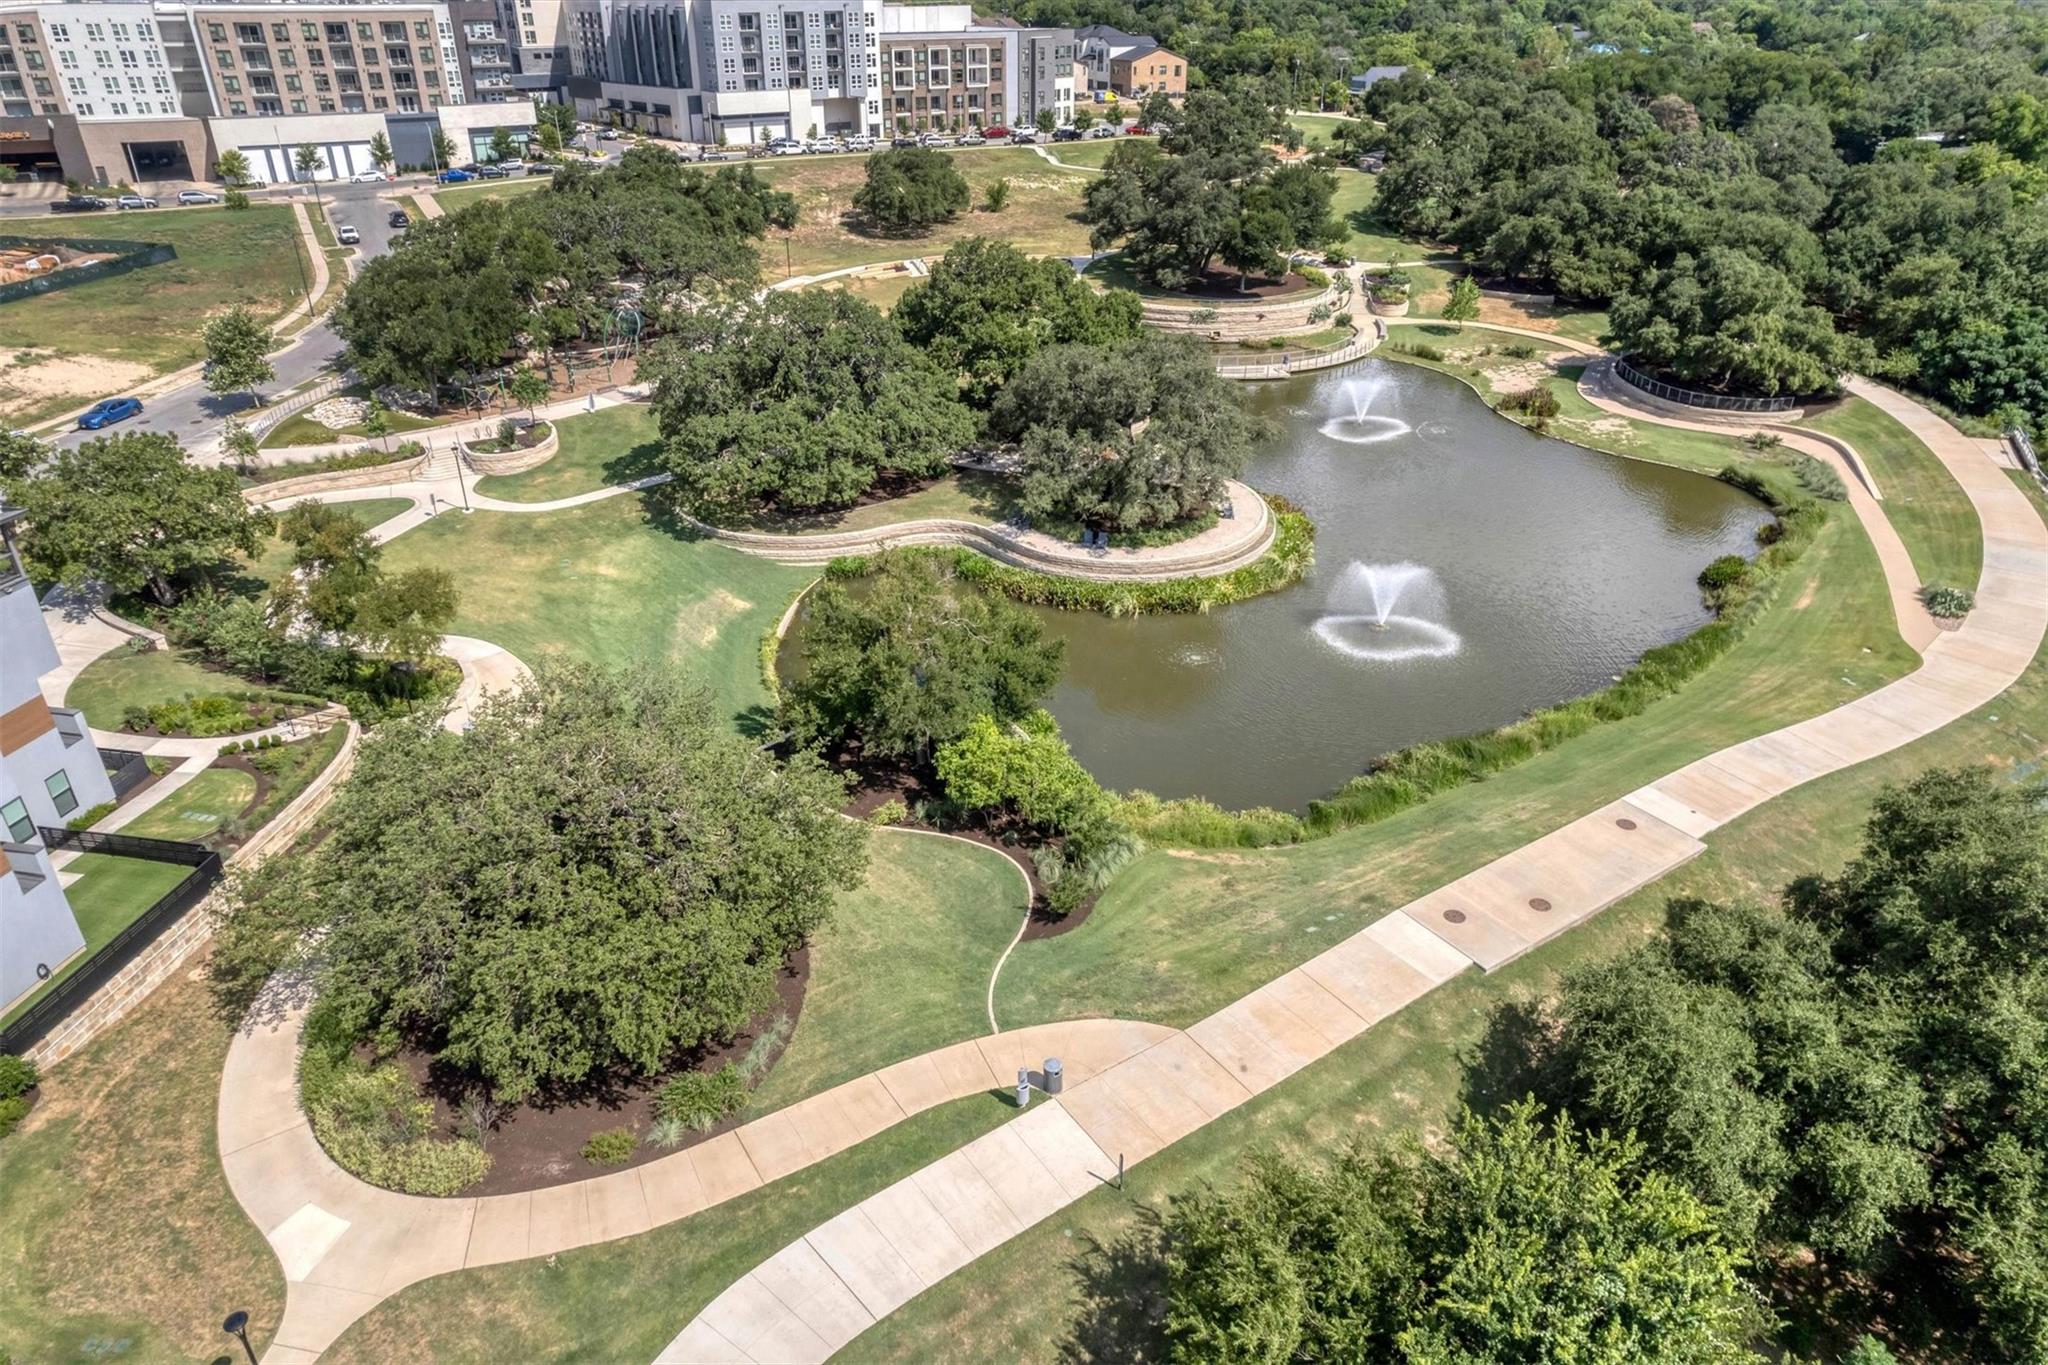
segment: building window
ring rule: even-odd
[[[13,798],[0,807],[0,820],[4,820],[10,836],[14,843],[25,843],[36,836],[36,828],[21,798]]]
[[[77,809],[79,803],[73,791],[67,771],[60,769],[46,778],[45,786],[59,816],[67,816]]]

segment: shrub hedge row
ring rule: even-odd
[[[1718,477],[1766,501],[1778,518],[1758,532],[1762,553],[1739,569],[1717,560],[1702,577],[1702,593],[1717,617],[1682,640],[1650,650],[1615,683],[1591,694],[1540,710],[1496,730],[1410,746],[1385,755],[1327,799],[1312,802],[1306,817],[1267,809],[1231,813],[1198,798],[1167,801],[1142,792],[1125,797],[1118,812],[1122,822],[1151,842],[1200,847],[1256,847],[1297,842],[1384,819],[1449,790],[1513,766],[1603,724],[1640,714],[1653,702],[1670,695],[1730,649],[1769,602],[1785,571],[1804,551],[1828,516],[1825,506],[1802,492],[1780,495],[1758,467],[1740,463],[1723,469]]]
[[[1306,514],[1285,499],[1267,493],[1277,523],[1274,542],[1259,560],[1226,574],[1148,582],[1108,582],[1071,578],[1002,564],[966,547],[909,547],[896,553],[946,559],[961,578],[1026,604],[1076,611],[1099,611],[1114,617],[1161,613],[1202,612],[1285,588],[1304,576],[1313,561],[1314,526]],[[863,577],[873,571],[873,561],[863,557],[840,557],[827,565],[827,576],[844,579]]]
[[[371,1184],[409,1194],[450,1196],[480,1180],[490,1167],[490,1158],[476,1141],[433,1137],[434,1108],[395,1061],[370,1062],[355,1054],[352,1037],[336,1012],[316,1006],[307,1017],[299,1069],[300,1096],[314,1134],[327,1154],[344,1169]]]

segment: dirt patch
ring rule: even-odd
[[[48,406],[53,397],[75,395],[81,403],[129,389],[152,377],[157,372],[152,366],[91,355],[62,355],[53,351],[31,348],[0,356],[0,415]]]
[[[1803,610],[1809,607],[1817,597],[1818,579],[1809,579],[1793,606],[1793,610]]]
[[[678,614],[671,657],[680,657],[691,649],[709,648],[716,641],[727,623],[736,617],[752,609],[752,603],[721,587],[705,598],[685,608]]]
[[[668,1080],[687,1071],[716,1071],[728,1061],[737,1062],[763,1037],[775,1035],[777,1018],[788,1017],[758,1073],[765,1076],[793,1035],[810,976],[808,947],[795,951],[775,975],[775,1001],[755,1016],[730,1044],[702,1049],[663,1074],[651,1077],[599,1076],[577,1087],[512,1107],[492,1124],[484,1142],[492,1164],[483,1180],[461,1191],[461,1197],[514,1193],[574,1182],[648,1164],[673,1155],[743,1125],[751,1116],[745,1109],[702,1132],[691,1132],[675,1147],[661,1147],[647,1140],[654,1121],[653,1100]],[[402,1048],[397,1059],[434,1104],[438,1128],[447,1136],[467,1135],[460,1105],[472,1079],[437,1065],[427,1052]],[[597,1133],[624,1127],[633,1130],[642,1142],[624,1164],[599,1166],[582,1158],[581,1149]]]

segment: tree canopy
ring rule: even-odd
[[[456,375],[497,369],[526,347],[545,353],[565,344],[601,335],[614,310],[630,305],[658,324],[728,290],[750,288],[759,277],[755,243],[770,225],[792,226],[795,202],[743,168],[696,171],[662,149],[632,148],[615,168],[593,171],[579,163],[563,167],[543,192],[479,201],[443,218],[415,223],[394,249],[366,263],[336,312],[336,328],[348,343],[350,363],[370,382],[428,389]]]
[[[1033,356],[1001,394],[989,418],[992,434],[1021,444],[1021,504],[1031,516],[1127,530],[1164,527],[1215,511],[1227,479],[1237,476],[1264,428],[1245,408],[1230,382],[1219,378],[1207,350],[1190,338],[1146,332],[1121,344],[1056,346]]]
[[[1266,142],[1277,126],[1273,110],[1254,100],[1211,90],[1193,93],[1157,141],[1133,140],[1114,147],[1100,176],[1087,187],[1082,218],[1091,225],[1091,242],[1098,251],[1122,243],[1126,261],[1140,278],[1166,288],[1181,288],[1199,281],[1217,258],[1241,274],[1281,272],[1291,250],[1323,246],[1342,237],[1343,228],[1329,211],[1337,182],[1327,171],[1305,164],[1278,167]]]
[[[975,236],[954,244],[928,275],[907,290],[890,316],[907,340],[925,349],[942,367],[963,373],[968,401],[985,408],[1028,358],[1048,346],[1073,343],[1108,344],[1137,335],[1141,312],[1138,297],[1126,290],[1098,291],[1079,278],[1064,260],[1031,258],[1009,243]]]
[[[643,357],[639,374],[654,385],[653,404],[665,441],[664,461],[684,498],[708,510],[743,511],[766,505],[796,512],[849,506],[887,476],[930,477],[974,438],[976,421],[957,395],[957,381],[904,339],[874,306],[840,291],[777,292],[683,315]]]
[[[245,307],[237,306],[207,322],[202,334],[207,356],[203,377],[205,388],[216,394],[251,391],[275,377],[275,371],[267,358],[272,340],[270,330]]]
[[[1648,1166],[1638,1144],[1608,1136],[1583,1134],[1564,1116],[1547,1125],[1533,1104],[1487,1119],[1465,1115],[1440,1155],[1407,1148],[1353,1146],[1327,1166],[1302,1165],[1269,1156],[1253,1160],[1240,1187],[1177,1198],[1162,1228],[1167,1288],[1166,1326],[1177,1359],[1231,1362],[1550,1362],[1576,1360],[1738,1365],[1754,1359],[1749,1338],[1768,1322],[1740,1277],[1741,1255],[1715,1228],[1707,1209],[1683,1186]]]
[[[968,208],[970,189],[949,155],[929,147],[889,148],[871,155],[867,160],[865,181],[852,200],[856,212],[881,231],[896,233],[920,233]]]
[[[1942,1323],[1956,1359],[2034,1359],[2048,1353],[2048,1270],[2039,1254],[2048,1182],[2048,1052],[2039,1022],[2048,1016],[2048,811],[2040,792],[1975,770],[1935,770],[1877,799],[1859,853],[1838,876],[1795,881],[1781,907],[1674,902],[1666,934],[1615,959],[1570,973],[1521,1077],[1587,1125],[1636,1134],[1654,1164],[1708,1201],[1729,1236],[1767,1261],[1815,1256],[1828,1276],[1868,1278],[1876,1298],[1895,1294],[1914,1305],[1900,1325]]]
[[[457,594],[452,574],[426,565],[392,575],[381,565],[382,547],[346,506],[313,501],[292,506],[280,519],[279,533],[292,547],[292,574],[280,578],[272,590],[272,618],[287,626],[300,625],[369,653],[413,661],[429,657],[456,614]]]
[[[782,765],[731,731],[708,696],[667,670],[614,671],[541,661],[532,682],[484,702],[465,735],[443,731],[432,717],[388,723],[366,744],[330,812],[328,838],[303,856],[271,860],[220,924],[215,971],[223,986],[250,985],[282,963],[310,960],[324,1003],[361,1038],[426,1045],[442,1062],[475,1074],[507,1103],[612,1072],[653,1073],[699,1045],[728,1039],[773,998],[773,981],[787,954],[829,917],[835,892],[856,885],[865,866],[862,827],[837,815],[843,783],[806,755]]]
[[[175,602],[192,572],[213,566],[231,553],[254,555],[273,522],[269,514],[243,501],[234,472],[224,468],[204,469],[187,462],[175,438],[158,433],[132,432],[95,438],[70,449],[48,450],[40,461],[19,460],[5,476],[7,498],[26,510],[26,552],[41,568],[70,586],[97,580],[116,594],[147,590],[160,605]]]
[[[936,746],[964,736],[981,716],[1007,722],[1025,716],[1058,681],[1064,642],[1045,637],[1037,617],[1021,606],[974,588],[938,556],[891,551],[876,558],[865,577],[849,582],[830,577],[809,595],[799,635],[802,674],[785,688],[783,720],[799,743],[855,738],[866,755],[888,758],[928,759]]]

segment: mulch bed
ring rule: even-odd
[[[267,707],[273,711],[273,719],[266,723],[252,725],[249,730],[232,734],[199,737],[183,731],[161,731],[153,724],[145,724],[138,728],[123,726],[118,733],[145,738],[209,738],[223,744],[240,741],[244,737],[288,720],[300,719],[322,709],[324,705],[313,705],[277,702],[273,703],[241,703],[245,713],[253,721],[260,719],[256,714],[257,707]],[[234,678],[230,673],[223,677]]]
[[[729,1060],[737,1062],[780,1015],[787,1014],[792,1024],[763,1071],[769,1070],[794,1031],[810,975],[809,948],[799,948],[776,975],[774,1004],[755,1017],[730,1045],[702,1050],[683,1065],[656,1077],[598,1077],[573,1089],[510,1107],[493,1126],[485,1144],[492,1163],[483,1180],[461,1191],[462,1197],[516,1193],[592,1178],[658,1161],[744,1124],[751,1116],[745,1109],[701,1133],[692,1131],[678,1146],[665,1148],[645,1140],[654,1122],[653,1097],[669,1079],[688,1070],[715,1071]],[[466,1129],[459,1106],[472,1078],[436,1064],[430,1053],[405,1047],[396,1058],[435,1105],[437,1123],[445,1136],[463,1135]],[[594,1134],[623,1127],[633,1129],[643,1140],[629,1160],[616,1165],[597,1165],[582,1158],[581,1149]]]
[[[854,778],[855,785],[842,812],[853,818],[867,820],[874,811],[894,799],[913,812],[920,800],[939,795],[931,774],[911,766],[880,761],[862,762],[857,751],[842,749],[829,757],[834,767]],[[1063,916],[1052,911],[1028,850],[1019,844],[1003,842],[1001,827],[957,827],[942,830],[912,817],[897,822],[895,827],[941,833],[985,846],[1005,856],[1022,872],[1030,888],[1032,910],[1023,935],[1024,942],[1055,937],[1079,927],[1094,909],[1094,898]]]

